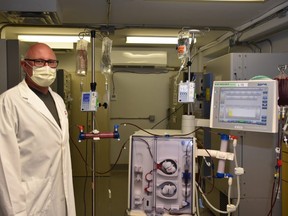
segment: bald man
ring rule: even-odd
[[[49,87],[54,81],[56,77],[56,69],[58,65],[58,61],[52,49],[44,43],[38,43],[33,45],[28,49],[24,60],[21,61],[21,66],[25,74],[25,79],[19,84],[0,95],[0,216],[11,216],[76,216],[72,176],[71,157],[69,143],[69,130],[67,112],[62,98]]]

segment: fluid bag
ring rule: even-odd
[[[112,70],[111,54],[112,48],[112,40],[110,38],[106,37],[104,37],[102,41],[102,54],[100,66],[101,67],[101,71],[105,76],[111,74]]]
[[[100,67],[101,71],[105,78],[105,94],[103,99],[107,102],[105,103],[109,103],[109,100],[110,96],[108,84],[109,76],[111,75],[112,71],[111,50],[112,52],[112,41],[110,38],[106,37],[104,37],[102,41],[102,54],[101,58]]]
[[[178,59],[180,59],[187,58],[189,55],[190,44],[189,43],[189,32],[187,32],[181,31],[178,35],[178,46],[177,44]]]
[[[273,79],[278,80],[278,88],[279,94],[278,105],[281,106],[287,106],[288,104],[288,76],[285,72],[288,66],[288,65],[282,65],[277,67],[280,72],[280,74]]]
[[[76,48],[76,74],[79,75],[85,76],[87,74],[88,64],[87,49],[88,45],[88,41],[84,40],[85,39],[81,39],[79,40],[78,40]]]

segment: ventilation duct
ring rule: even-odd
[[[8,1],[4,0],[0,0],[1,9],[0,10],[1,15],[10,23],[17,24],[43,25],[57,25],[61,24],[61,11],[57,0],[46,1],[32,0],[25,0],[25,4],[21,4],[16,0],[10,0]]]
[[[286,8],[281,14],[281,15],[269,20],[268,21],[256,26],[253,26],[253,28],[247,30],[242,33],[239,39],[239,41],[245,41],[258,40],[263,38],[267,38],[267,36],[271,35],[274,33],[276,33],[285,29],[287,29],[288,25],[288,8]]]
[[[56,13],[52,12],[18,12],[12,11],[14,12],[2,12],[2,15],[7,19],[9,23],[18,24],[23,24],[40,25],[44,25],[42,24],[49,25],[54,25],[61,24],[61,22],[59,18]]]

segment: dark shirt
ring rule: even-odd
[[[47,94],[43,94],[43,93],[35,89],[30,87],[30,88],[44,103],[58,124],[60,128],[61,127],[59,118],[56,106],[52,96],[50,92],[49,93],[49,90]]]

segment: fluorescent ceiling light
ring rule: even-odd
[[[192,1],[197,1],[199,2],[204,1],[208,2],[206,1],[213,2],[264,2],[268,0],[189,0]]]
[[[178,37],[147,37],[131,36],[127,36],[126,39],[126,43],[137,44],[170,44],[174,45],[178,44]],[[191,43],[192,38],[189,38],[189,42]],[[196,38],[194,38],[194,43],[196,43]]]
[[[268,0],[266,0],[180,0],[183,2],[264,2]],[[148,1],[166,1],[164,0],[145,0]],[[165,0],[168,1],[175,1],[173,0]]]
[[[200,2],[202,1],[217,2],[264,2],[268,0],[193,0],[191,1],[196,1]]]
[[[202,1],[208,2],[206,1],[213,2],[264,2],[267,0],[189,0],[187,1],[191,1],[204,2]]]
[[[77,41],[81,39],[80,38],[79,36],[74,36],[54,35],[18,35],[18,39],[21,41],[28,42],[36,42],[45,43],[54,49],[73,49],[73,43],[77,43]],[[83,39],[88,41],[89,43],[90,41],[90,37],[84,37]]]
[[[176,37],[143,37],[129,36],[127,37],[126,38],[126,43],[147,44],[177,44],[178,42],[178,38]]]
[[[74,49],[74,43],[72,42],[45,42],[45,44],[46,44],[52,48],[53,49]]]
[[[19,35],[18,38],[20,41],[31,42],[41,42],[45,43],[46,42],[71,42],[75,43],[79,40],[80,40],[79,36],[71,36],[53,35]],[[90,37],[84,37],[83,39],[88,40],[86,41],[90,42]]]

